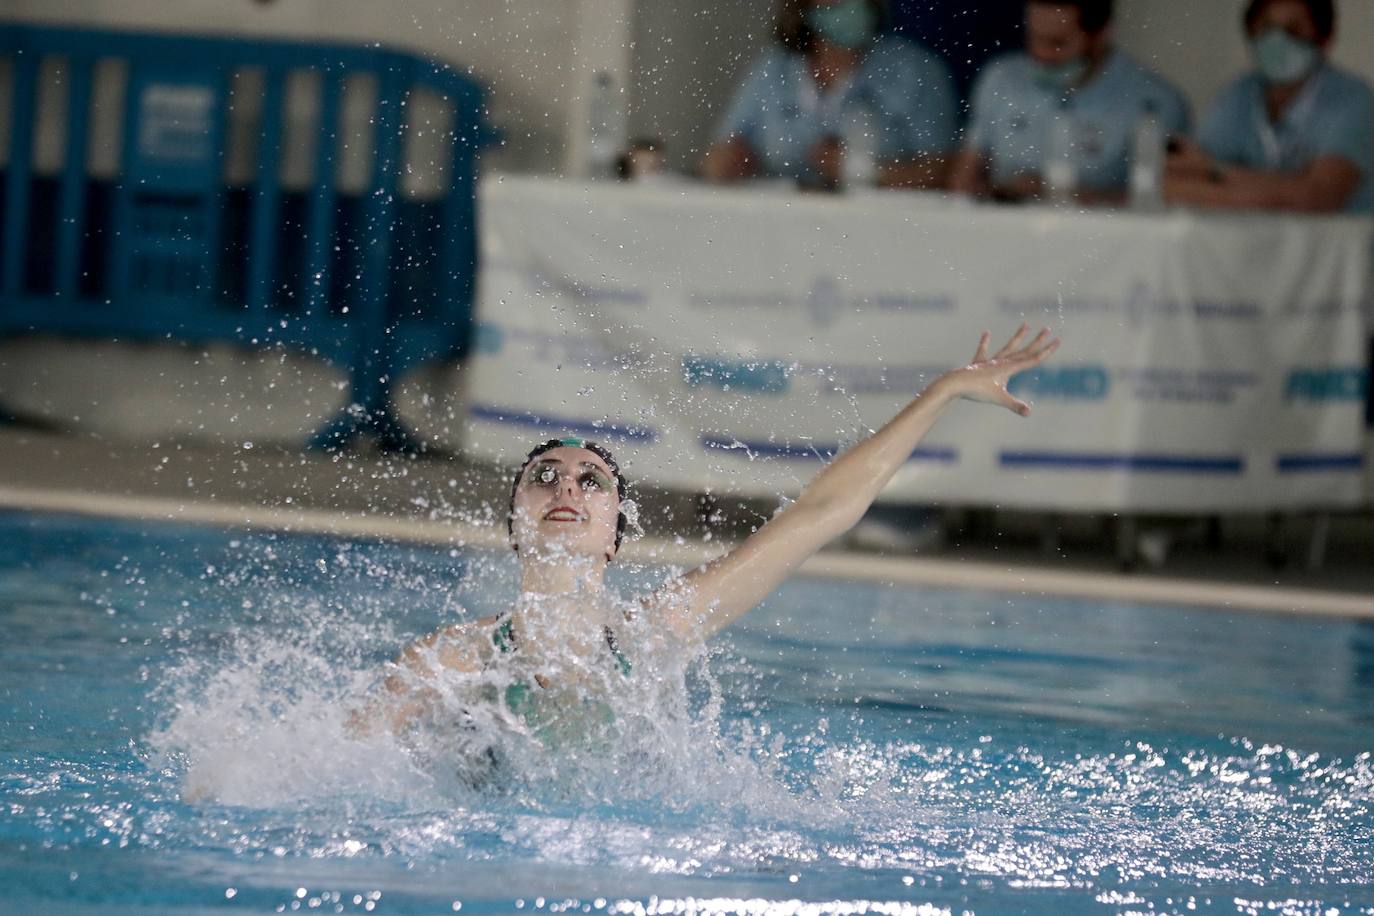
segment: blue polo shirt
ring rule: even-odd
[[[759,158],[761,174],[810,181],[817,177],[809,161],[811,150],[826,136],[842,136],[846,121],[854,111],[866,108],[875,127],[876,155],[880,161],[908,160],[922,154],[949,152],[955,145],[957,122],[955,86],[946,65],[935,55],[904,39],[886,35],[877,37],[849,81],[818,93],[806,56],[774,45],[756,62],[735,95],[713,138],[717,143],[736,135],[743,138]]]
[[[1268,119],[1262,77],[1253,73],[1240,78],[1217,97],[1199,131],[1198,142],[1217,160],[1245,167],[1269,171],[1303,171],[1317,156],[1338,155],[1351,161],[1362,171],[1362,180],[1346,204],[1346,211],[1374,214],[1374,93],[1363,80],[1326,64],[1315,73],[1276,124]]]
[[[1037,65],[1025,52],[1006,55],[989,64],[975,83],[971,118],[966,131],[966,142],[990,158],[993,183],[1003,183],[1020,174],[1041,175],[1057,119],[1068,119],[1075,142],[1079,187],[1100,191],[1121,191],[1127,188],[1136,123],[1147,109],[1158,115],[1168,134],[1185,134],[1189,127],[1188,105],[1180,91],[1122,51],[1112,50],[1104,60],[1101,68],[1088,82],[1066,93],[1042,86],[1035,78]]]

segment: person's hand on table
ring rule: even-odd
[[[708,181],[721,183],[752,177],[755,173],[756,155],[743,137],[735,136],[711,146],[702,162],[702,177]]]
[[[844,153],[843,143],[839,138],[832,136],[824,138],[812,147],[809,160],[819,174],[822,185],[827,188],[836,188],[841,184]]]
[[[1038,174],[1030,173],[1020,173],[1015,175],[1007,181],[996,186],[993,190],[993,197],[998,200],[1013,201],[1019,201],[1033,199],[1041,196],[1044,190],[1044,181]]]
[[[1166,162],[1167,175],[1182,178],[1210,178],[1217,172],[1217,162],[1197,143],[1188,137],[1175,137],[1170,140],[1170,150]]]

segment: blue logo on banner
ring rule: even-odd
[[[787,364],[775,361],[735,361],[693,356],[686,356],[682,363],[685,383],[690,387],[711,387],[726,391],[737,391],[751,393],[780,394],[789,388]]]
[[[1023,372],[1009,380],[1008,389],[1012,394],[1051,399],[1076,400],[1103,400],[1108,396],[1111,386],[1110,374],[1104,366],[1043,367]]]
[[[1323,369],[1297,369],[1290,372],[1285,388],[1284,400],[1316,402],[1363,402],[1367,396],[1369,375],[1367,370],[1357,367],[1339,367]]]

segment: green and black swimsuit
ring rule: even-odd
[[[533,707],[533,694],[530,684],[523,682],[517,682],[509,685],[506,689],[505,698],[507,707],[516,715],[527,718]],[[517,648],[511,615],[506,615],[498,623],[492,634],[492,641],[498,652],[503,655],[515,652]],[[608,648],[622,676],[629,677],[632,671],[632,664],[620,649],[613,630],[608,626],[604,626],[604,634]]]

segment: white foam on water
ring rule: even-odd
[[[1374,764],[1367,754],[1346,762],[1285,748],[1230,745],[1155,747],[1133,739],[1112,752],[1100,743],[1081,745],[1013,745],[953,720],[925,717],[915,726],[934,741],[854,727],[865,710],[848,713],[810,697],[773,697],[746,660],[651,639],[642,620],[617,631],[635,670],[625,679],[605,649],[541,665],[552,686],[535,691],[524,715],[509,707],[507,689],[534,674],[521,652],[501,655],[475,675],[450,670],[412,685],[427,692],[426,712],[400,731],[351,729],[349,717],[379,695],[383,662],[414,637],[374,603],[404,600],[407,584],[355,560],[388,582],[371,604],[349,611],[302,602],[291,588],[270,583],[250,618],[232,612],[226,640],[193,648],[159,676],[163,722],[147,739],[148,760],[195,803],[166,836],[175,843],[227,848],[243,854],[325,860],[379,856],[430,866],[451,861],[581,869],[577,882],[610,870],[636,883],[657,876],[702,878],[842,871],[853,881],[873,871],[937,881],[959,876],[1027,889],[1257,886],[1277,875],[1301,884],[1329,879],[1374,880],[1364,849],[1374,797]],[[815,709],[815,722],[786,711],[792,702]],[[465,577],[479,583],[495,574],[478,566]]]
[[[539,810],[571,804],[622,807],[651,802],[673,812],[703,806],[814,820],[818,808],[795,797],[769,762],[763,737],[739,722],[722,724],[722,695],[705,650],[658,639],[641,617],[616,631],[634,671],[626,678],[606,648],[585,658],[570,654],[553,668],[542,662],[548,688],[532,687],[535,672],[520,654],[491,652],[490,664],[477,673],[460,672],[427,658],[433,676],[420,679],[404,667],[374,662],[379,644],[396,653],[409,641],[377,613],[343,614],[317,606],[293,607],[289,589],[273,589],[253,622],[234,623],[221,644],[189,652],[161,674],[156,694],[167,714],[146,741],[151,765],[178,773],[186,801],[267,808],[328,802],[394,804],[407,811],[462,804],[479,807],[498,798]],[[423,711],[396,731],[385,723],[395,697],[379,683],[387,674]],[[527,695],[513,704],[510,691],[523,683]]]

